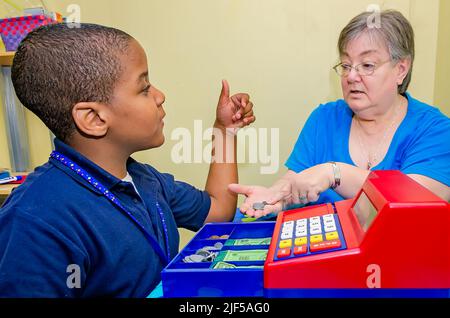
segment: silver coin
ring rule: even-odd
[[[189,256],[190,260],[194,263],[199,263],[204,261],[205,260],[205,256],[200,255],[196,254],[194,254]]]
[[[269,204],[265,201],[261,202],[255,202],[253,205],[253,209],[256,210],[263,210],[266,205],[267,205]]]
[[[207,257],[211,254],[210,253],[208,250],[200,249],[201,250],[197,250],[195,255],[199,255],[203,257]]]
[[[187,256],[183,258],[183,262],[186,263],[193,263],[193,262],[190,258],[190,256]]]

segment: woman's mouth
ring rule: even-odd
[[[350,94],[358,95],[361,94],[365,94],[365,92],[358,90],[350,90]]]

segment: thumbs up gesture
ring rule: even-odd
[[[230,89],[227,80],[222,80],[222,88],[216,112],[216,121],[215,126],[219,126],[225,128],[233,128],[235,129],[242,128],[253,123],[256,119],[253,112],[253,105],[248,94],[244,93],[239,93],[230,97]]]

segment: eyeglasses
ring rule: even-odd
[[[352,69],[355,69],[357,73],[361,76],[368,76],[372,75],[375,71],[377,69],[384,64],[392,60],[389,60],[391,59],[388,60],[380,63],[370,62],[364,62],[354,66],[344,63],[340,63],[333,67],[333,68],[339,76],[343,77],[347,77],[350,73]]]

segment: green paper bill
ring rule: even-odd
[[[225,245],[230,246],[239,246],[258,245],[270,245],[271,241],[271,237],[266,237],[268,238],[255,238],[249,239],[251,238],[235,239],[230,239],[226,241]]]
[[[214,263],[213,269],[236,269],[253,268],[262,268],[265,266],[237,266],[237,265],[221,261],[220,261],[215,264]]]
[[[267,256],[268,250],[263,250],[260,249],[256,250],[229,250],[220,252],[217,258],[217,261],[231,262],[238,261],[265,261],[265,260]]]

